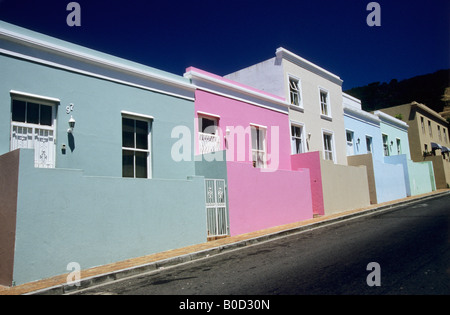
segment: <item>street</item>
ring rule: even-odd
[[[393,210],[357,218],[293,235],[227,252],[218,255],[99,286],[90,288],[75,294],[157,295],[322,295],[399,295],[403,294],[448,295],[450,291],[450,248],[449,244],[450,216],[450,196],[447,195]],[[368,268],[369,263],[376,263],[379,268]]]

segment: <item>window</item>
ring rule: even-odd
[[[44,126],[52,126],[52,106],[45,105],[32,102],[17,100],[13,99],[12,104],[12,121]]]
[[[354,133],[351,131],[347,130],[346,132],[347,144],[347,156],[355,155],[354,154]]]
[[[208,134],[216,135],[217,133],[217,119],[204,117],[199,116],[199,120],[198,118],[199,124],[199,131],[203,133]]]
[[[366,136],[366,145],[367,153],[371,153],[372,151],[373,146],[372,143],[372,137],[368,136]]]
[[[425,132],[424,119],[425,118],[421,117],[421,123],[422,133],[425,134]]]
[[[402,154],[401,145],[401,140],[398,138],[396,138],[397,152],[398,155],[401,155]]]
[[[442,140],[441,130],[439,124],[437,127],[438,132],[438,136],[439,140]]]
[[[444,142],[447,143],[447,137],[446,128],[443,128],[443,130]]]
[[[261,127],[255,126],[251,126],[251,135],[252,155],[253,167],[258,168],[266,168],[266,146],[265,142],[266,134],[266,129]]]
[[[11,140],[10,147],[11,151],[16,149],[23,148],[34,149],[35,153],[35,167],[46,168],[51,168],[55,167],[55,157],[56,153],[55,144],[55,107],[56,103],[45,100],[40,100],[36,98],[28,98],[20,95],[12,97],[11,108]]]
[[[384,134],[382,136],[383,142],[384,156],[389,156],[389,151],[388,136]]]
[[[330,117],[331,115],[329,105],[329,101],[328,92],[324,90],[320,89],[320,97],[321,109],[321,113],[322,115]]]
[[[198,125],[199,134],[198,132],[199,154],[205,154],[218,151],[220,150],[220,138],[218,134],[218,118],[212,117],[207,117],[199,116],[198,121],[199,127]]]
[[[151,123],[147,120],[135,119],[127,117],[122,117],[122,177],[141,178],[151,178],[150,165],[150,127]]]
[[[324,154],[324,159],[334,161],[333,146],[333,135],[330,133],[328,133],[324,132],[323,135]]]
[[[303,129],[301,126],[295,125],[291,125],[291,142],[292,154],[297,154],[304,153],[303,140]]]
[[[292,105],[301,106],[301,93],[299,84],[299,80],[294,79],[289,77],[290,100],[290,102]]]
[[[432,121],[428,120],[428,126],[429,132],[429,136],[432,137],[432,131],[431,122]]]

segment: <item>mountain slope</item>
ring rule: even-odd
[[[356,87],[343,92],[362,100],[362,108],[367,111],[371,111],[384,108],[403,104],[415,101],[426,105],[437,112],[442,112],[444,107],[445,103],[442,99],[446,88],[450,86],[450,69],[440,70],[434,73],[418,76],[400,81],[394,79],[387,83],[375,82],[362,87]]]

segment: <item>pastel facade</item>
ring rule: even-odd
[[[199,155],[196,159],[210,160],[209,164],[226,157],[226,166],[230,235],[242,234],[262,229],[313,218],[309,169],[301,168],[291,169],[288,106],[284,99],[243,85],[193,67],[187,69],[185,77],[189,78],[196,87],[195,102],[196,134],[196,151]],[[210,154],[202,157],[203,152]],[[207,124],[210,128],[204,128]]]
[[[375,204],[402,198],[406,197],[406,185],[404,179],[404,170],[402,166],[384,162],[383,145],[379,117],[362,110],[360,100],[354,98],[344,92],[343,96],[344,102],[344,117],[346,128],[346,144],[348,163],[355,166],[362,165],[366,165],[371,203]]]
[[[3,79],[0,83],[0,285],[15,285],[69,272],[69,263],[76,263],[83,269],[204,242],[212,238],[246,233],[309,219],[316,215],[331,214],[427,191],[433,188],[437,162],[412,162],[407,137],[408,125],[380,112],[372,114],[362,111],[358,100],[342,93],[342,80],[337,76],[282,48],[277,49],[275,57],[224,78],[193,67],[187,69],[183,77],[75,45],[5,23],[0,21],[0,67]]]
[[[413,162],[410,157],[409,143],[408,138],[408,124],[392,116],[386,114],[380,111],[375,111],[374,114],[380,118],[380,128],[382,136],[384,159],[385,163],[396,164],[402,164],[404,171],[404,179],[406,186],[406,192],[407,196],[415,195],[430,192],[436,189],[433,167],[432,163],[424,161],[420,162]]]
[[[80,47],[1,22],[0,27],[0,67],[3,78],[0,83],[0,285],[19,284],[69,272],[67,265],[72,262],[78,263],[82,269],[199,243],[206,241],[205,183],[203,177],[196,176],[194,153],[190,151],[190,160],[174,161],[171,150],[176,139],[171,137],[172,130],[181,125],[194,133],[194,90],[188,79]],[[72,130],[68,123],[72,117],[76,122]]]
[[[347,165],[345,130],[343,114],[342,81],[339,77],[293,53],[283,48],[278,48],[275,57],[252,66],[230,74],[225,77],[239,82],[285,98],[289,101],[289,116],[291,127],[292,148],[290,154],[302,154],[314,152],[321,152],[316,157],[321,160],[314,163],[326,166],[326,170],[321,167],[321,187],[317,181],[311,180],[311,187],[318,190],[317,195],[323,194],[324,201],[314,203],[314,212],[319,215],[333,213],[363,207],[370,203],[366,171],[365,166],[357,167]],[[295,164],[305,168],[310,168],[311,156],[300,156]],[[341,181],[346,178],[344,186]]]
[[[410,103],[383,109],[381,111],[392,116],[401,115],[402,119],[408,123],[409,127],[408,136],[411,159],[415,162],[429,161],[433,163],[434,175],[437,189],[446,189],[450,183],[450,153],[449,124],[442,116],[425,105],[415,102]]]

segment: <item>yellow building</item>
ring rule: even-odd
[[[414,162],[427,161],[432,161],[434,169],[437,189],[447,188],[450,184],[450,161],[449,156],[450,152],[449,123],[439,114],[425,105],[415,102],[379,110],[404,121],[409,125],[408,135],[410,148],[411,158]]]

